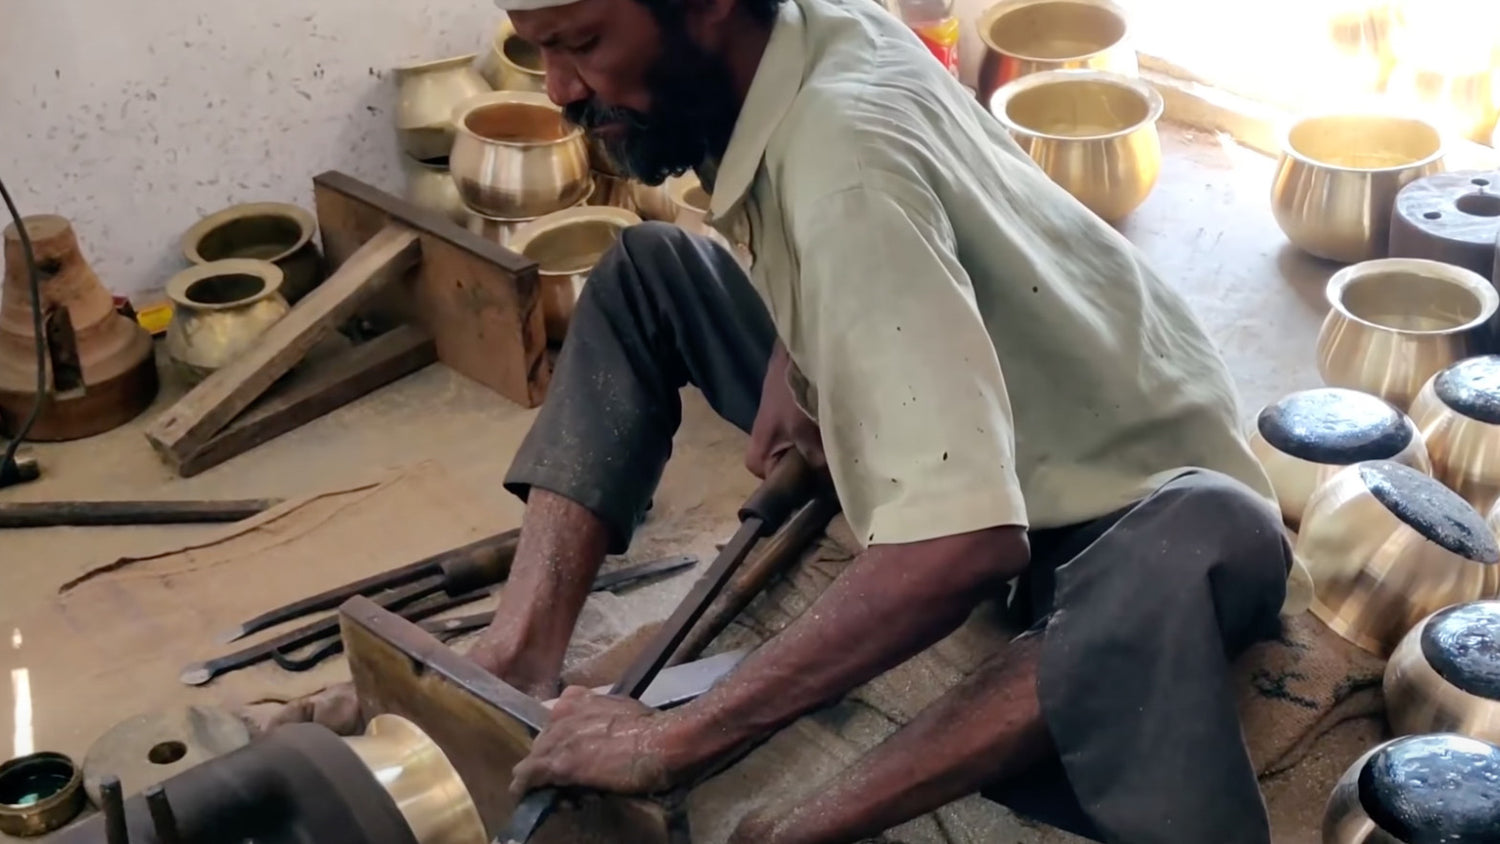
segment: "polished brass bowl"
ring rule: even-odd
[[[1500,545],[1480,514],[1455,493],[1421,471],[1390,461],[1366,461],[1340,470],[1314,493],[1303,516],[1294,551],[1313,577],[1315,591],[1312,612],[1340,636],[1377,656],[1387,657],[1405,634],[1429,614],[1452,604],[1495,597],[1500,584]]]
[[[449,169],[447,157],[422,161],[403,155],[402,159],[406,182],[405,197],[415,205],[435,211],[462,225],[466,222],[469,213]]]
[[[543,94],[519,92],[498,92],[471,99],[454,111],[457,134],[450,160],[450,170],[466,205],[474,212],[489,217],[511,219],[533,218],[570,207],[585,198],[591,186],[588,147],[581,129],[566,122],[560,109]]]
[[[1427,617],[1403,638],[1387,664],[1383,685],[1388,720],[1396,735],[1453,732],[1500,745],[1500,601],[1486,600],[1450,606]]]
[[[636,211],[632,183],[628,179],[595,171],[593,175],[594,188],[586,204],[599,207],[617,207],[632,212]]]
[[[543,216],[524,218],[500,218],[483,215],[466,208],[461,224],[467,229],[490,241],[509,248],[514,235],[517,230]],[[576,208],[590,205],[597,192],[597,186],[591,181],[589,191],[572,207]]]
[[[410,829],[412,840],[426,844],[487,844],[489,838],[469,790],[440,747],[410,721],[391,714],[379,714],[371,719],[363,735],[344,738],[346,743],[391,797]]]
[[[710,208],[711,196],[695,175],[689,173],[670,178],[664,184],[668,200],[672,207],[671,220],[679,226],[695,234],[710,236],[718,233],[705,222]]]
[[[397,87],[397,101],[395,121],[399,145],[404,153],[418,159],[429,159],[449,156],[454,140],[453,110],[460,103],[493,90],[492,86],[474,69],[474,53],[445,59],[400,66],[393,71]]]
[[[977,82],[978,101],[989,102],[995,91],[1006,84],[1031,73],[1068,68],[1106,70],[1134,77],[1139,69],[1135,48],[1130,38],[1128,18],[1125,8],[1109,0],[1002,0],[986,9],[975,24],[984,49]]]
[[[12,759],[0,765],[0,832],[8,836],[23,837],[41,836],[66,826],[82,811],[86,804],[81,769],[68,757],[59,753],[41,752]]]
[[[230,259],[194,266],[175,275],[168,281],[165,292],[174,310],[164,341],[165,351],[189,383],[195,382],[232,362],[254,345],[263,334],[285,316],[291,308],[280,293],[284,278],[280,269],[270,262],[245,259]]]
[[[477,70],[493,89],[501,91],[522,91],[545,93],[546,87],[544,58],[540,49],[517,35],[511,23],[507,17],[500,25],[490,45],[477,61]]]
[[[673,201],[667,184],[651,186],[639,181],[632,180],[630,184],[634,209],[643,219],[670,222],[675,222],[678,207]]]
[[[1386,257],[1394,198],[1407,182],[1443,170],[1447,148],[1441,131],[1431,123],[1411,117],[1368,114],[1343,114],[1309,117],[1296,122],[1285,135],[1271,190],[1272,211],[1280,228],[1295,246],[1317,257],[1347,263]]]
[[[1149,84],[1136,78],[1095,70],[1057,70],[1033,73],[1000,87],[991,100],[989,109],[1048,176],[1104,220],[1113,222],[1124,218],[1147,198],[1157,182],[1163,155],[1156,125],[1165,108],[1160,94]]]
[[[1317,343],[1318,369],[1326,385],[1359,390],[1382,397],[1400,409],[1407,410],[1424,384],[1435,374],[1458,361],[1482,352],[1489,325],[1500,305],[1500,297],[1488,280],[1468,270],[1429,259],[1377,259],[1347,267],[1332,275],[1325,292],[1331,308],[1322,325]]]
[[[1500,498],[1500,355],[1485,355],[1459,361],[1428,380],[1412,405],[1411,414],[1429,446],[1436,477],[1468,501],[1481,512],[1488,512]]]
[[[564,340],[577,300],[595,265],[619,240],[624,229],[641,222],[640,216],[626,210],[612,207],[585,207],[565,210],[544,216],[517,229],[511,237],[509,248],[537,262],[547,335],[552,342],[560,343]]]
[[[1297,530],[1310,497],[1319,487],[1346,466],[1368,460],[1392,460],[1430,474],[1431,466],[1423,439],[1410,418],[1384,400],[1362,392],[1337,388],[1321,388],[1295,392],[1262,409],[1248,438],[1250,447],[1271,480],[1286,526]]]
[[[1429,735],[1399,737],[1387,741],[1361,755],[1338,780],[1325,806],[1321,834],[1322,844],[1400,844],[1417,841],[1493,841],[1495,828],[1500,828],[1500,747],[1450,732]]]
[[[325,272],[323,257],[316,242],[317,220],[311,213],[294,204],[274,202],[257,202],[231,206],[209,215],[192,226],[181,238],[181,250],[189,263],[200,264],[234,258],[268,261],[277,265],[285,276],[279,293],[291,304],[298,302],[322,282]]]

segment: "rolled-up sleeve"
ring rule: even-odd
[[[800,269],[789,349],[811,392],[833,479],[851,527],[867,545],[905,543],[1006,525],[1026,526],[1027,513],[1015,467],[1015,437],[1004,375],[966,272],[958,261],[952,231],[935,200],[861,186],[825,196],[799,216],[795,238]]]

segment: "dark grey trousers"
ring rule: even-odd
[[[987,795],[1032,817],[1101,841],[1129,844],[1268,844],[1270,835],[1263,802],[1242,737],[1230,672],[1232,659],[1254,642],[1277,635],[1290,557],[1275,510],[1236,481],[1213,472],[1186,473],[1129,508],[1083,525],[1032,532],[1033,562],[1013,607],[1044,637],[1039,693],[1059,758],[1021,780],[1000,784]],[[751,428],[776,331],[743,270],[721,246],[667,224],[647,223],[629,229],[590,277],[577,306],[545,403],[510,469],[505,486],[523,499],[535,485],[588,507],[609,525],[614,552],[624,552],[659,482],[681,419],[680,388],[696,385],[719,414],[746,432]]]

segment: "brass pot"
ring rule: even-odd
[[[632,182],[628,179],[596,171],[592,174],[594,188],[586,204],[601,207],[616,207],[635,213],[636,211]]]
[[[1436,477],[1482,512],[1488,512],[1500,498],[1500,355],[1485,355],[1460,361],[1429,379],[1412,405],[1411,414],[1428,444]]]
[[[406,154],[420,160],[449,156],[454,140],[453,111],[457,105],[472,98],[493,91],[492,87],[474,68],[474,53],[450,58],[401,66],[393,70],[397,86],[397,101],[395,121],[399,145]]]
[[[82,770],[68,757],[60,753],[42,752],[18,757],[0,764],[0,833],[10,836],[30,838],[45,835],[66,826],[82,811],[87,802],[82,783]]]
[[[624,229],[641,222],[639,216],[623,209],[608,207],[581,207],[549,214],[518,228],[511,237],[509,248],[537,262],[547,335],[550,341],[559,343],[564,340],[578,298],[592,270],[603,255],[617,243]]]
[[[664,184],[668,200],[671,205],[671,221],[694,234],[711,235],[718,233],[705,222],[710,209],[711,195],[704,188],[696,175],[688,173],[678,176],[669,178]]]
[[[1484,278],[1468,270],[1428,259],[1376,259],[1344,268],[1332,276],[1325,290],[1330,309],[1321,327],[1317,343],[1318,369],[1326,385],[1361,390],[1379,396],[1406,411],[1424,384],[1435,374],[1460,360],[1481,353],[1487,338],[1488,326],[1500,304],[1495,288]]]
[[[466,205],[476,213],[489,217],[510,219],[533,218],[570,207],[584,198],[592,186],[588,149],[582,130],[565,122],[562,111],[542,94],[518,92],[498,92],[471,99],[454,110],[457,134],[450,160],[450,170]]]
[[[667,183],[651,186],[639,181],[631,180],[630,185],[634,209],[643,219],[668,222],[675,222],[678,207],[673,202]]]
[[[977,20],[976,30],[985,48],[977,80],[977,96],[982,104],[990,101],[995,91],[1014,80],[1036,72],[1061,69],[1096,69],[1134,76],[1139,72],[1137,55],[1130,37],[1128,15],[1123,7],[1109,0],[1003,0],[989,7]]]
[[[1294,530],[1298,528],[1309,499],[1319,487],[1346,466],[1367,460],[1393,460],[1430,475],[1431,466],[1422,436],[1410,418],[1384,400],[1362,392],[1337,388],[1321,388],[1295,392],[1260,410],[1248,440],[1251,449],[1267,473],[1277,497],[1285,524]]]
[[[1387,664],[1382,685],[1388,720],[1397,736],[1449,732],[1500,744],[1500,601],[1485,600],[1450,606],[1427,617],[1403,638]]]
[[[1500,584],[1500,547],[1484,518],[1459,496],[1428,475],[1392,461],[1370,461],[1343,468],[1317,490],[1305,510],[1295,546],[1296,555],[1308,569],[1316,589],[1311,610],[1338,635],[1379,657],[1387,657],[1405,634],[1430,613],[1456,603],[1494,597]]]
[[[1391,44],[1393,64],[1385,95],[1413,108],[1469,140],[1484,143],[1495,129],[1500,110],[1500,89],[1496,83],[1496,54],[1492,15],[1483,12],[1488,21],[1471,21],[1465,29],[1453,25],[1449,3],[1408,3],[1402,11],[1404,23],[1394,29]]]
[[[468,230],[502,246],[510,247],[515,232],[523,226],[536,220],[543,216],[516,219],[489,217],[466,208],[462,223]],[[589,205],[597,192],[595,184],[591,182],[589,193],[572,207],[576,208]]]
[[[487,844],[489,839],[473,798],[457,771],[438,745],[409,720],[391,714],[373,716],[362,736],[345,737],[344,741],[391,797],[410,829],[412,840],[426,844]]]
[[[300,207],[287,203],[261,202],[232,206],[205,217],[186,232],[181,240],[181,248],[188,261],[197,264],[236,258],[268,261],[277,265],[285,275],[279,294],[290,304],[295,304],[323,282],[325,270],[324,262],[315,239],[317,222],[313,215]]]
[[[513,25],[507,17],[500,25],[490,45],[477,63],[478,71],[494,90],[545,93],[546,87],[544,58],[540,49],[516,35]]]
[[[1394,197],[1410,181],[1444,170],[1447,148],[1441,131],[1432,124],[1416,118],[1370,114],[1338,114],[1305,118],[1295,123],[1285,135],[1271,190],[1272,209],[1279,227],[1295,246],[1317,257],[1347,263],[1386,257]]]
[[[1322,823],[1321,838],[1323,844],[1400,844],[1413,841],[1491,841],[1500,822],[1500,749],[1488,743],[1451,733],[1393,738],[1362,754],[1338,780],[1326,804]]]
[[[447,157],[422,161],[403,155],[402,161],[406,179],[406,198],[415,205],[438,212],[461,225],[465,223],[469,214],[449,169]]]
[[[1149,84],[1136,78],[1097,70],[1054,70],[1031,74],[1002,86],[990,100],[990,110],[1048,176],[1105,221],[1115,222],[1125,217],[1147,198],[1157,182],[1163,155],[1156,125],[1165,108],[1161,95]]]
[[[194,266],[175,275],[166,284],[166,294],[173,307],[173,316],[166,333],[165,348],[171,360],[190,382],[195,382],[228,364],[249,348],[289,311],[289,305],[279,293],[284,276],[277,266],[268,262],[248,259],[228,259]]]

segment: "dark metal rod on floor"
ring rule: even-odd
[[[19,502],[0,503],[0,528],[35,528],[65,526],[116,526],[235,522],[257,515],[281,503],[281,499],[251,499],[247,500],[89,501]]]
[[[104,816],[105,831],[107,844],[129,844],[129,835],[120,779],[116,776],[108,775],[100,779],[100,807]]]
[[[182,844],[174,813],[163,787],[159,783],[146,788],[143,793],[159,844]]]

